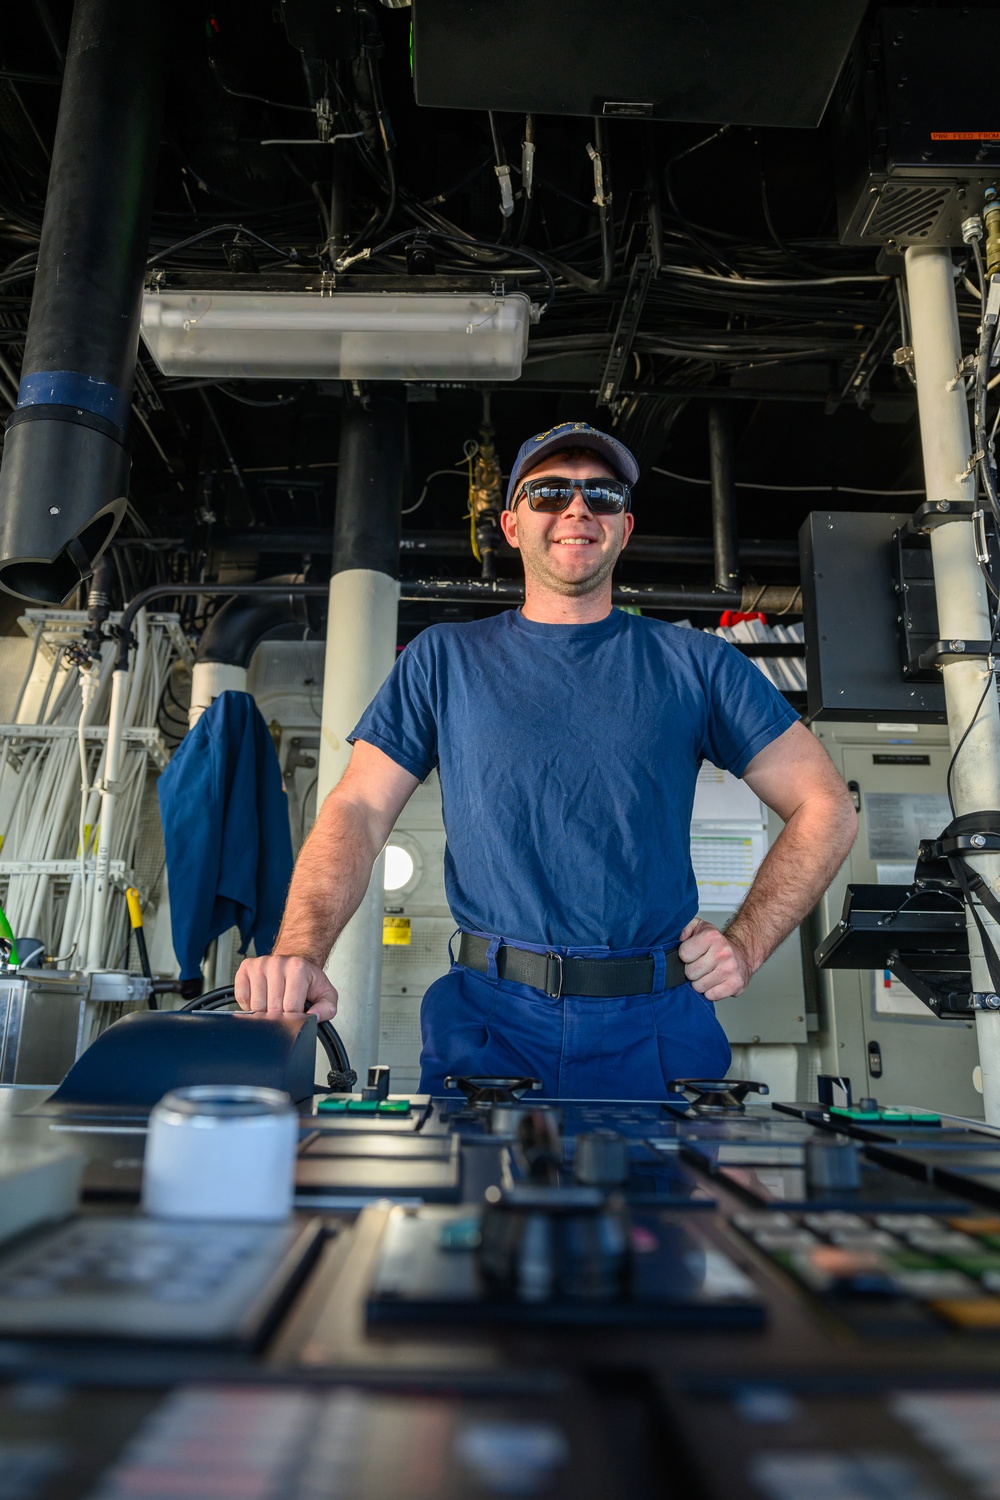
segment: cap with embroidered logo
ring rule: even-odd
[[[506,506],[509,507],[524,474],[533,469],[552,453],[574,448],[592,449],[631,487],[639,479],[639,468],[634,456],[619,440],[583,422],[566,422],[531,437],[521,446],[512,469],[506,495]]]

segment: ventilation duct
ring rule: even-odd
[[[155,158],[159,137],[164,57],[162,0],[77,0],[73,15],[17,407],[8,422],[0,478],[0,587],[19,597],[51,604],[63,603],[91,570],[125,514],[130,460],[125,444],[137,347],[141,284],[148,243]]]

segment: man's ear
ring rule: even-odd
[[[627,545],[634,528],[634,515],[630,511],[625,513],[624,518],[624,529],[622,549]]]
[[[506,509],[501,512],[500,519],[500,524],[504,537],[512,548],[519,550],[519,542],[517,536],[517,522],[516,511]]]

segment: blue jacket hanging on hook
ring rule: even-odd
[[[199,977],[206,945],[235,925],[239,928],[242,953],[252,938],[258,955],[269,953],[275,941],[293,865],[288,809],[278,760],[268,728],[251,695],[229,690],[217,697],[182,741],[159,781],[158,793],[164,835],[174,947],[182,979]]]

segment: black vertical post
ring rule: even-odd
[[[0,480],[0,587],[23,598],[62,603],[90,571],[124,515],[130,461],[125,445],[138,338],[141,289],[148,248],[155,160],[159,141],[165,54],[163,0],[76,0],[69,41],[17,407],[8,424]]]
[[[330,226],[327,251],[331,264],[335,264],[337,260],[345,251],[350,241],[349,220],[351,189],[351,170],[353,158],[349,148],[354,144],[348,140],[339,140],[331,146],[332,167],[330,209]]]
[[[708,411],[714,567],[714,583],[716,588],[732,591],[738,586],[739,573],[738,556],[738,539],[732,454],[733,446],[731,420],[728,412],[721,403],[712,402]]]
[[[405,387],[395,384],[378,384],[364,406],[359,402],[346,406],[342,416],[332,568],[332,574],[360,568],[382,572],[395,579],[398,571],[406,423]]]

